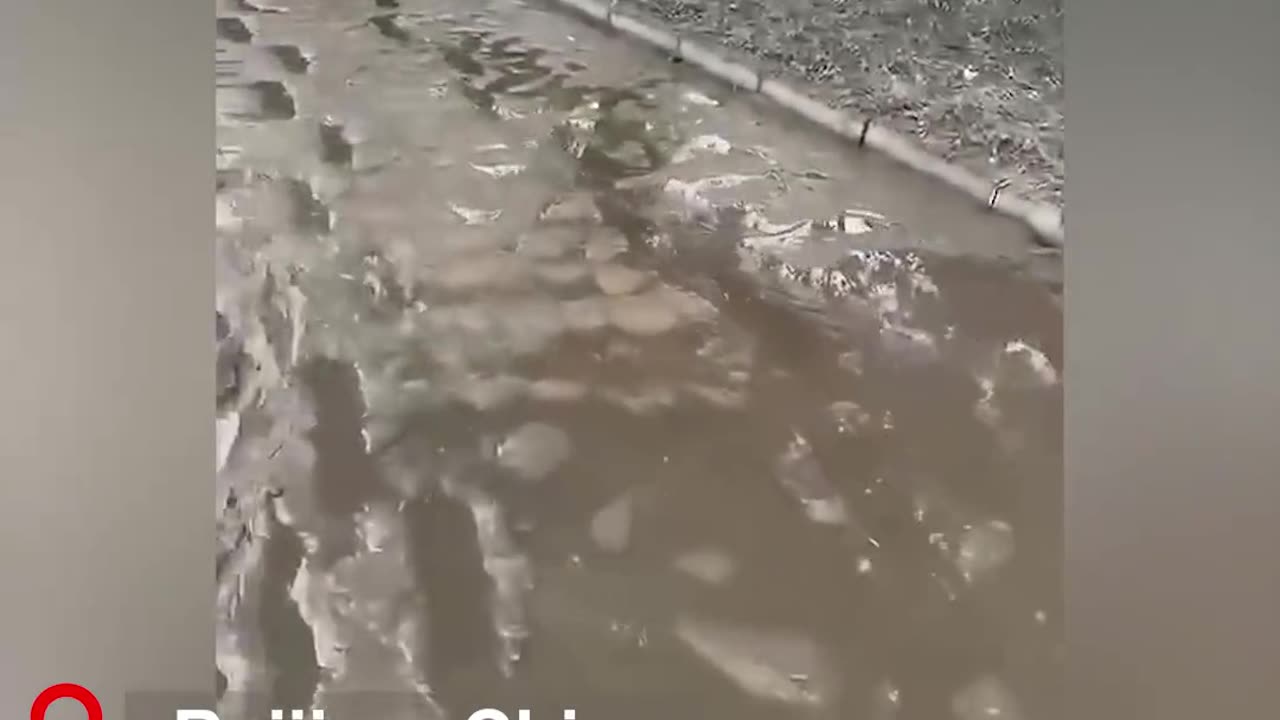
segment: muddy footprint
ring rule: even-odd
[[[353,161],[353,147],[345,136],[345,129],[342,125],[326,121],[319,126],[319,136],[321,148],[321,158],[324,163],[350,169]]]
[[[257,81],[239,86],[246,92],[242,107],[226,112],[228,117],[252,120],[288,120],[296,117],[296,107],[293,99],[287,88],[282,83],[275,81]]]
[[[264,49],[273,56],[285,70],[293,74],[306,74],[310,69],[310,61],[296,45],[281,44],[268,46]]]
[[[216,19],[217,37],[230,42],[241,44],[247,44],[251,42],[254,35],[241,19],[233,17],[220,17]]]
[[[389,14],[377,15],[369,18],[369,23],[382,35],[387,38],[402,44],[407,44],[412,41],[412,37],[398,22],[399,15],[394,13]]]

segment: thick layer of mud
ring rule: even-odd
[[[599,30],[522,2],[276,0],[278,13],[231,9],[253,19],[249,40],[219,39],[218,143],[217,246],[219,667],[226,717],[265,717],[267,707],[322,707],[335,716],[464,717],[479,706],[577,708],[580,717],[715,715],[896,718],[1057,717],[1061,630],[1061,316],[1054,294],[1060,259],[1031,252],[1025,230],[891,164],[855,152]],[[268,82],[286,89],[293,112],[265,112],[238,91]],[[305,48],[305,73],[261,59],[280,47]]]

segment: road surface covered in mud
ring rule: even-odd
[[[269,708],[324,707],[329,717],[464,718],[479,707],[535,708],[534,717],[640,717],[1056,718],[1061,630],[1061,365],[1060,258],[1035,250],[1026,230],[880,158],[860,153],[646,51],[535,3],[446,0],[225,0],[218,7],[218,674],[225,717],[268,717]]]

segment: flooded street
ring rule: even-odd
[[[1027,229],[884,159],[849,147],[760,102],[538,2],[433,0],[219,0],[217,34],[218,519],[218,669],[226,717],[268,718],[267,708],[323,707],[328,717],[465,718],[478,707],[533,708],[537,719],[577,707],[577,717],[799,717],[921,720],[1060,717],[1062,514],[1061,258],[1036,248]]]

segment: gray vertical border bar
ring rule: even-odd
[[[1280,677],[1280,370],[1280,47],[1280,4],[1272,0],[1142,3],[1072,0],[1067,10],[1068,172],[1066,493],[1070,718],[1179,719],[1277,717],[1276,684]]]
[[[26,718],[37,692],[55,682],[76,682],[98,694],[107,718],[121,717],[125,690],[202,689],[213,682],[212,377],[213,3],[136,0],[105,2],[0,2],[0,235],[4,257],[0,265],[0,370],[4,398],[0,429],[0,718]],[[48,718],[83,718],[85,713],[70,700],[53,705]]]

